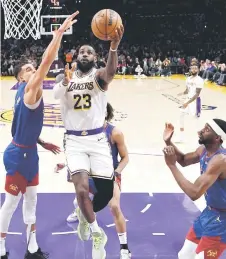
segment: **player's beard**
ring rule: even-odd
[[[77,66],[78,70],[79,70],[84,73],[88,72],[90,70],[95,66],[95,62],[94,61],[88,62],[84,62],[84,63],[79,60],[77,60]]]
[[[198,74],[198,72],[191,72],[192,77],[193,76],[197,76]]]
[[[199,141],[198,141],[200,145],[204,145],[206,147],[213,144],[213,142],[214,142],[212,138],[207,138],[205,139],[201,136],[200,135]]]

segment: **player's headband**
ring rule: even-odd
[[[207,122],[208,124],[213,130],[216,134],[220,136],[223,141],[226,140],[226,134],[219,126],[214,120],[210,120]]]

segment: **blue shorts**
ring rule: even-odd
[[[197,238],[202,238],[200,237],[207,236],[211,237],[217,236],[221,237],[221,241],[226,243],[226,212],[220,212],[211,208],[207,207],[195,221],[193,227],[196,234]]]
[[[4,153],[3,159],[6,172],[7,172],[6,177],[6,191],[16,195],[21,191],[23,194],[26,190],[26,186],[33,186],[38,185],[39,160],[37,150],[37,146],[30,148],[22,148],[15,145],[11,143],[6,149]]]
[[[226,212],[221,212],[211,208],[207,207],[195,221],[192,228],[189,231],[186,238],[187,239],[197,244],[198,245],[196,251],[197,254],[204,251],[207,257],[209,252],[211,248],[219,256],[225,251],[226,247]]]

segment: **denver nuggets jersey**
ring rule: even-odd
[[[215,183],[208,189],[205,195],[205,198],[208,206],[218,209],[226,209],[226,179],[222,180],[221,179],[217,179]],[[200,161],[200,166],[201,174],[205,173],[205,172],[207,168],[208,164],[213,157],[218,154],[225,154],[226,156],[226,149],[222,148],[220,148],[215,154],[210,157],[207,157],[207,153],[206,149],[201,156]]]
[[[192,98],[196,93],[196,89],[199,88],[203,88],[204,84],[204,83],[203,79],[200,76],[196,75],[198,76],[193,77],[195,76],[189,76],[186,81],[186,85],[188,90],[188,98]]]
[[[20,145],[29,146],[31,146],[36,145],[42,129],[43,124],[44,112],[44,105],[43,100],[41,97],[39,106],[35,109],[29,109],[24,103],[24,90],[26,86],[26,83],[21,83],[18,90],[15,98],[14,113],[14,114],[11,131],[14,142]]]
[[[66,130],[71,130],[78,131],[89,130],[98,128],[103,127],[106,113],[107,100],[106,93],[99,85],[96,79],[96,68],[94,68],[88,73],[80,77],[77,71],[74,74],[70,82],[66,92],[64,96],[61,100],[61,109],[62,119]]]

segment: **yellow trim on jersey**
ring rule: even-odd
[[[99,89],[100,90],[103,92],[105,92],[105,91],[99,84],[96,77],[96,74],[94,74],[94,81],[95,81],[97,86]]]

